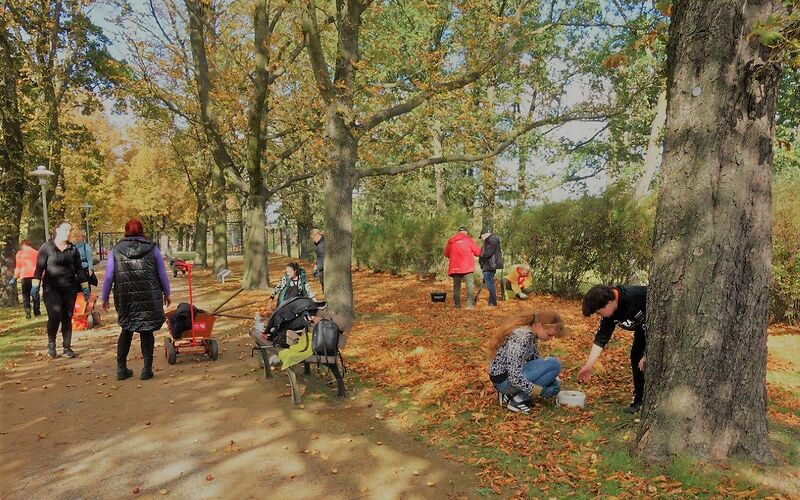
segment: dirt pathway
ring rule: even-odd
[[[441,452],[422,443],[413,429],[383,413],[367,392],[356,393],[344,401],[335,401],[335,391],[319,376],[305,377],[309,384],[304,408],[293,408],[283,374],[267,382],[251,354],[246,322],[224,319],[214,328],[222,350],[217,363],[195,356],[179,357],[178,365],[168,366],[163,354],[163,329],[157,337],[155,378],[145,382],[138,379],[142,363],[136,335],[128,362],[136,376],[118,383],[114,374],[117,327],[110,313],[100,328],[75,334],[74,346],[79,358],[48,360],[44,355],[45,331],[36,333],[41,345],[32,346],[12,367],[0,372],[0,498],[28,499],[97,497],[258,498],[433,498],[473,496],[477,485],[474,470],[445,460]],[[194,288],[200,305],[213,305],[225,297],[207,283]],[[186,281],[173,280],[175,302],[186,299]]]

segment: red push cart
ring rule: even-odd
[[[176,311],[167,312],[167,322],[171,337],[166,339],[164,345],[166,358],[169,364],[175,364],[178,354],[196,354],[208,355],[211,360],[218,360],[219,350],[217,340],[212,337],[212,333],[215,320],[215,315],[206,313],[199,313],[195,315],[194,311],[192,287],[192,262],[185,262],[184,264],[187,274],[191,323],[191,336],[187,337],[184,332],[173,332],[171,319]],[[174,333],[181,333],[178,339]]]

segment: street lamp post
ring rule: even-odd
[[[55,173],[46,169],[47,168],[41,165],[29,173],[29,174],[37,178],[41,188],[41,195],[43,211],[45,243],[49,238],[49,227],[46,193],[46,188],[49,182],[49,178],[55,175]]]
[[[82,205],[82,206],[85,216],[85,222],[86,240],[89,241],[90,234],[89,233],[89,223],[88,219],[89,215],[89,212],[92,207],[92,205],[87,202]]]

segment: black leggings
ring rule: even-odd
[[[634,398],[633,403],[638,404],[642,402],[644,390],[644,372],[639,369],[639,362],[645,354],[646,342],[645,332],[641,329],[634,330],[633,342],[631,348],[630,355],[632,374],[634,389]]]
[[[31,296],[32,284],[32,278],[23,278],[22,281],[23,306],[26,311],[31,309],[31,302],[33,302],[33,308],[34,314],[38,316],[40,313],[40,301],[39,296],[33,297]]]
[[[65,290],[51,285],[44,288],[43,298],[48,315],[47,327],[48,341],[51,343],[55,343],[58,330],[60,325],[65,348],[70,347],[72,328],[71,320],[72,320],[77,293],[74,289]]]
[[[118,363],[125,363],[127,357],[130,349],[134,332],[123,329],[119,335],[117,347],[117,359]],[[140,341],[141,351],[144,359],[152,359],[154,347],[154,334],[153,330],[148,332],[140,332]]]

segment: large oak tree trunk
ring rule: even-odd
[[[356,174],[357,142],[344,127],[338,127],[334,124],[329,130],[336,130],[331,139],[333,143],[329,155],[330,171],[325,178],[324,190],[325,204],[324,210],[325,226],[325,257],[324,261],[325,281],[325,295],[330,311],[334,316],[338,325],[345,331],[351,329],[354,318],[353,296],[351,266],[352,256],[352,215],[353,193],[357,179]]]
[[[18,244],[25,186],[24,157],[24,144],[17,95],[17,82],[19,78],[19,65],[8,37],[5,25],[0,17],[0,125],[2,125],[2,137],[0,137],[0,215],[0,247],[2,251],[0,258],[0,278],[4,284],[13,276],[16,252]],[[18,299],[15,287],[4,287],[0,299],[0,305],[17,305]]]
[[[245,239],[243,247],[243,270],[242,287],[246,289],[266,289],[269,284],[267,246],[264,209],[265,201],[263,195],[254,198],[248,195],[247,203],[243,211],[244,217],[244,227]]]
[[[637,445],[640,454],[660,460],[681,452],[712,459],[723,459],[733,455],[745,455],[759,461],[771,461],[767,432],[766,399],[767,312],[771,265],[771,214],[772,142],[779,64],[768,62],[770,53],[751,33],[755,21],[766,18],[778,4],[771,1],[716,0],[677,0],[674,5],[668,50],[667,74],[668,108],[648,304],[645,401]]]

